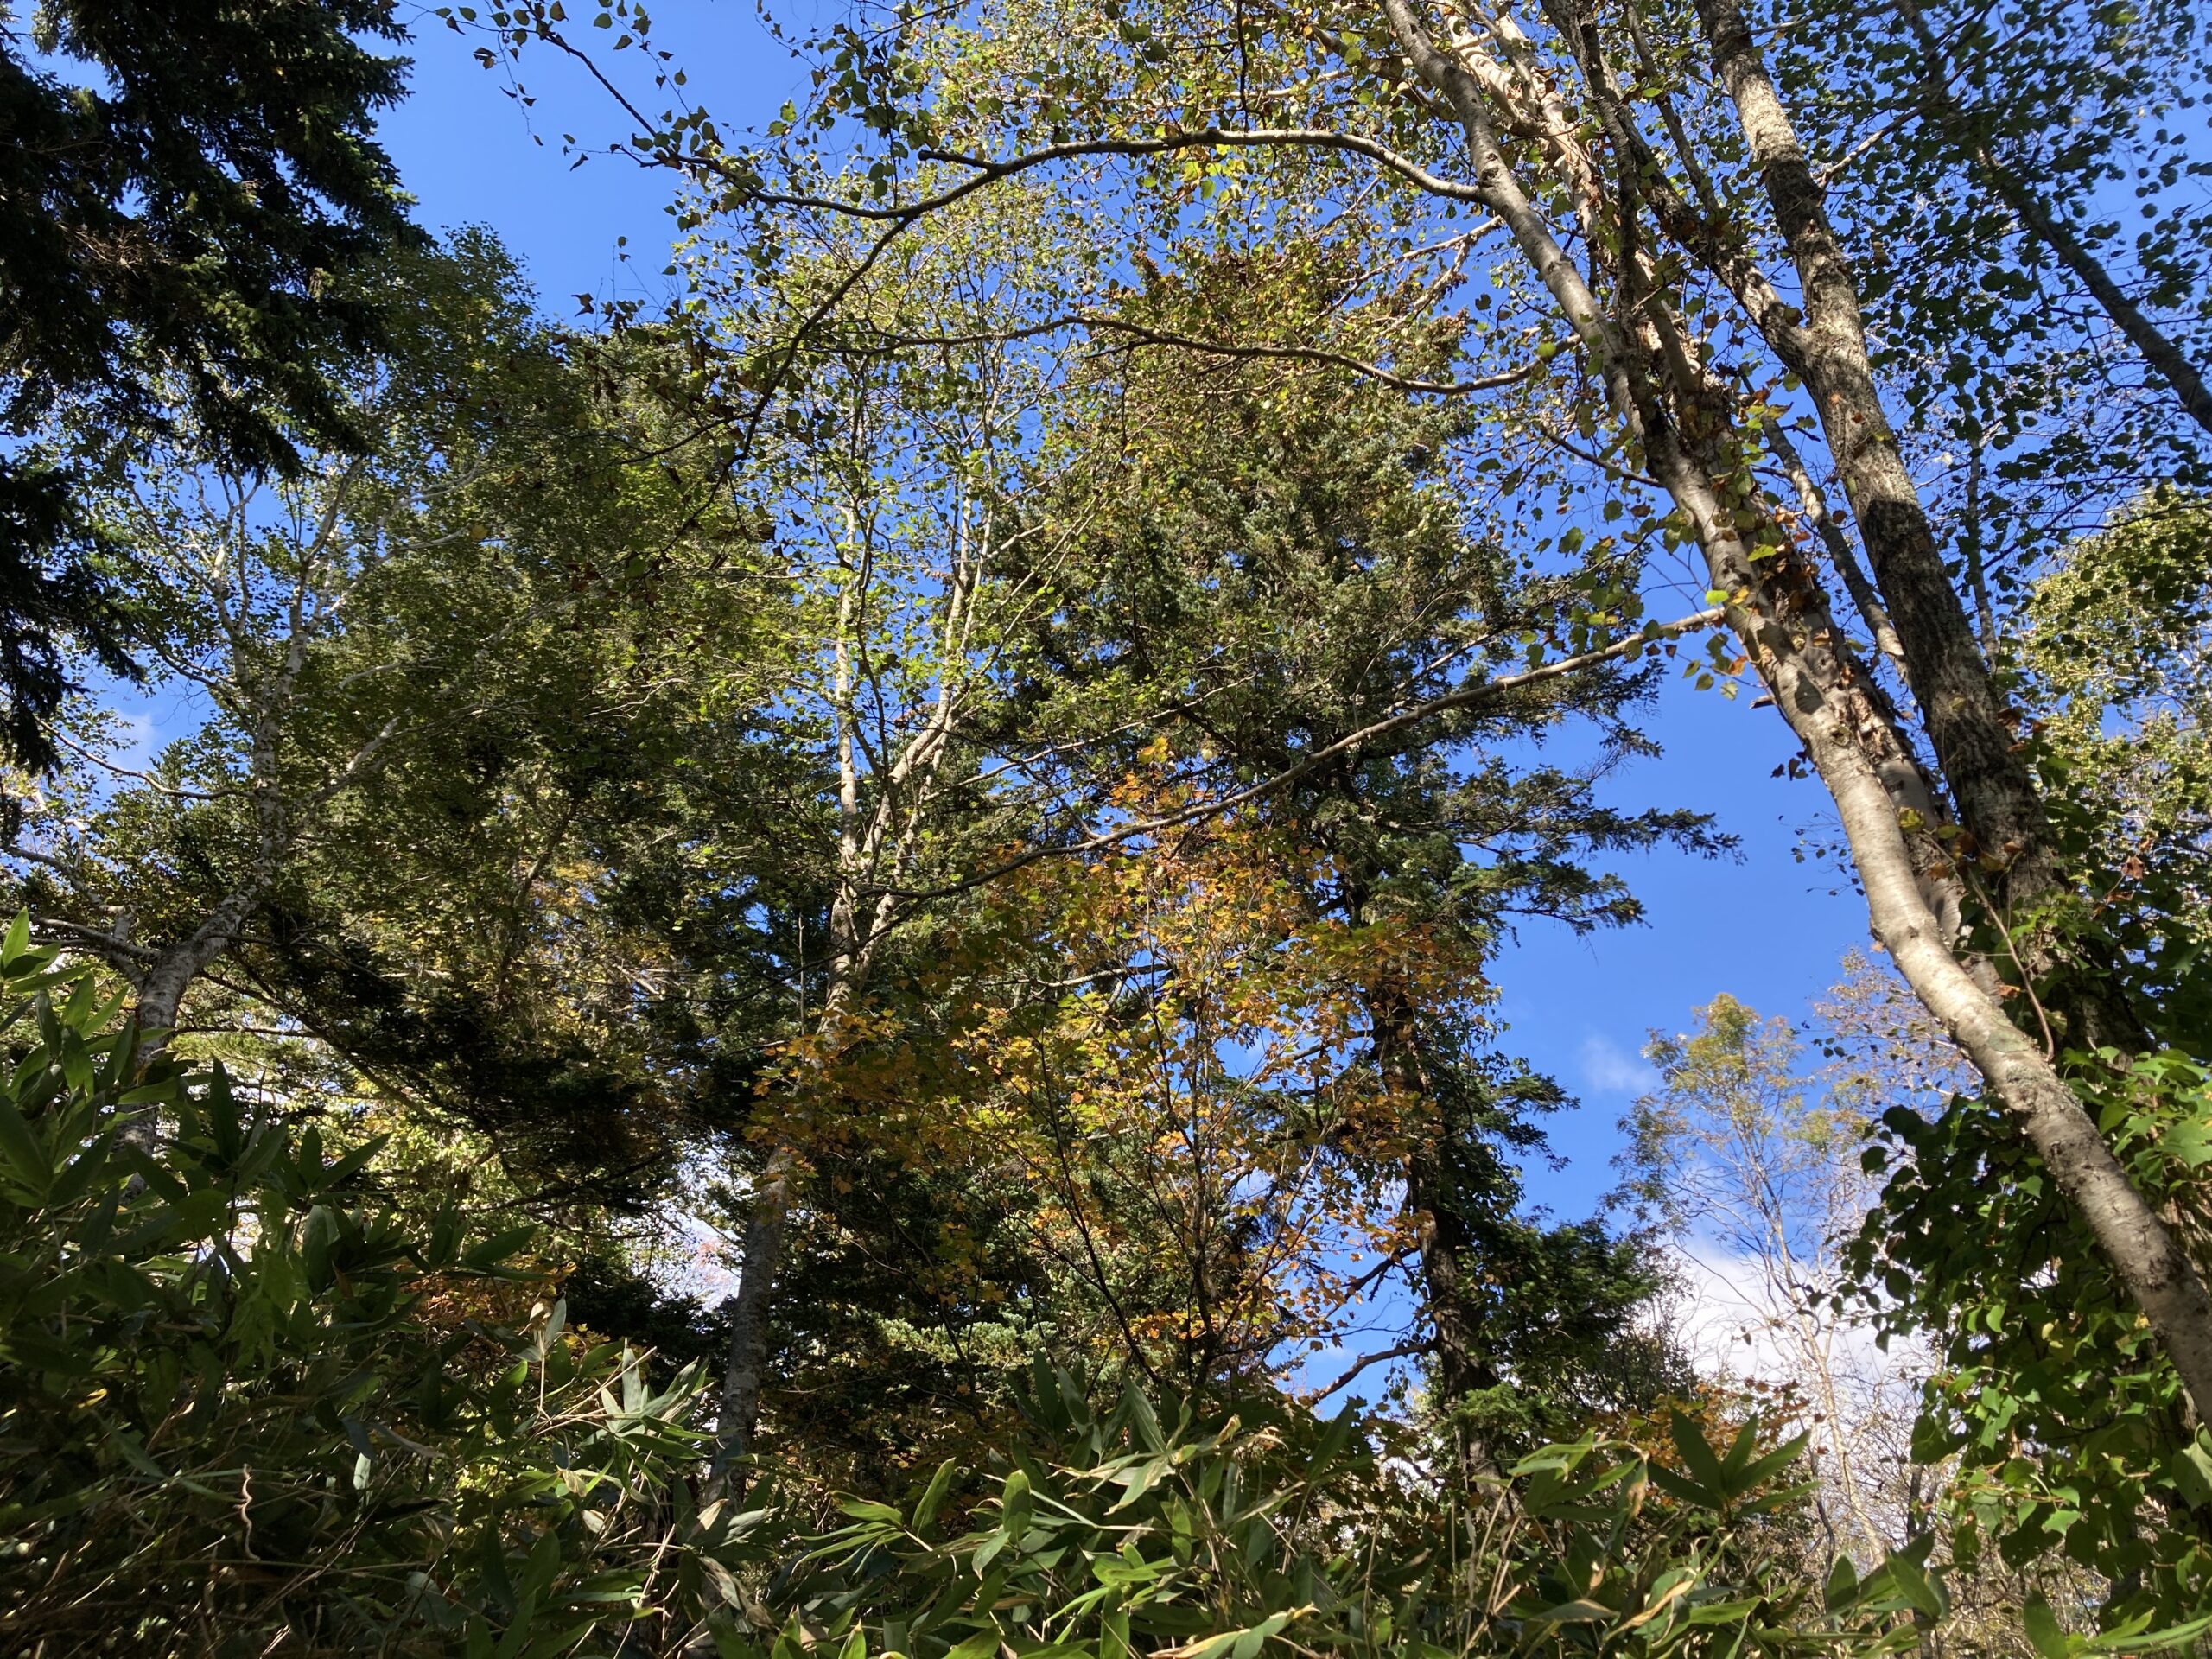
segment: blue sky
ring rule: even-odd
[[[1772,777],[1794,745],[1775,714],[1674,682],[1663,694],[1651,725],[1666,753],[1627,767],[1608,782],[1609,799],[1624,808],[1694,805],[1717,813],[1720,827],[1742,838],[1740,862],[1658,853],[1622,865],[1649,912],[1647,926],[1578,941],[1559,927],[1532,925],[1497,966],[1512,1046],[1582,1097],[1580,1106],[1552,1120],[1553,1141],[1567,1167],[1531,1171],[1534,1195],[1564,1215],[1585,1212],[1612,1183],[1617,1119],[1648,1077],[1638,1053],[1649,1028],[1682,1029],[1693,1006],[1725,989],[1765,1012],[1794,1016],[1835,976],[1840,955],[1866,939],[1865,908],[1827,866],[1796,860],[1801,832],[1822,823],[1827,802],[1816,784]],[[670,181],[601,154],[575,168],[561,149],[564,131],[602,143],[626,130],[581,67],[541,53],[524,65],[530,108],[507,95],[504,73],[482,69],[469,55],[473,46],[425,13],[417,27],[413,97],[385,121],[382,133],[428,227],[488,225],[523,259],[554,315],[569,315],[581,292],[600,298],[662,293]],[[729,0],[690,0],[656,18],[656,37],[687,69],[694,92],[729,128],[765,123],[803,81],[803,72],[760,32],[750,5]]]

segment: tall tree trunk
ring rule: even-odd
[[[767,1323],[772,1294],[781,1267],[785,1239],[797,1186],[798,1155],[787,1141],[773,1147],[756,1186],[743,1238],[740,1283],[735,1300],[728,1361],[717,1411],[715,1447],[708,1479],[710,1491],[734,1485],[739,1496],[744,1489],[734,1466],[749,1452],[758,1424],[767,1346]]]
[[[707,1491],[741,1496],[746,1485],[738,1466],[753,1446],[765,1382],[770,1313],[782,1266],[789,1224],[803,1172],[798,1147],[779,1127],[759,1179],[748,1213],[727,1363]],[[850,572],[840,592],[836,627],[833,702],[836,722],[839,789],[837,885],[830,912],[830,978],[814,1030],[817,1041],[836,1042],[838,1029],[868,969],[868,954],[861,938],[859,882],[880,840],[886,807],[880,802],[873,823],[862,826],[851,630],[855,620],[855,579]],[[878,904],[877,920],[888,919],[892,900],[887,894]],[[803,1094],[816,1087],[816,1080],[802,1077],[793,1085]],[[818,1077],[825,1061],[817,1051],[808,1068]],[[849,540],[857,537],[856,519],[849,518]]]
[[[1826,214],[1822,192],[1737,0],[1695,0],[1719,77],[1732,100],[1776,224],[1792,255],[1805,304],[1802,325],[1780,310],[1768,312],[1763,331],[1778,354],[1801,372],[1854,514],[1942,776],[1980,855],[1998,865],[2002,892],[2015,903],[2043,898],[2061,886],[2044,810],[1949,575],[1875,385],[1853,273]]]
[[[738,1289],[733,1302],[733,1320],[709,1475],[709,1490],[741,1495],[746,1484],[736,1466],[753,1449],[766,1382],[770,1317],[783,1263],[791,1213],[799,1193],[804,1167],[796,1140],[780,1129],[772,1141],[753,1191],[743,1236]],[[856,991],[855,958],[840,953],[813,1033],[817,1042],[832,1042]],[[818,1053],[785,1091],[804,1096],[817,1090],[828,1060]]]
[[[1471,1302],[1465,1281],[1466,1262],[1475,1245],[1451,1176],[1451,1130],[1423,1052],[1415,999],[1397,978],[1385,974],[1365,995],[1375,1061],[1380,1083],[1399,1103],[1409,1148],[1405,1158],[1406,1207],[1413,1220],[1430,1333],[1428,1344],[1438,1395],[1448,1412],[1470,1394],[1492,1388],[1500,1381],[1485,1350],[1480,1314]],[[1465,1471],[1480,1477],[1495,1477],[1500,1470],[1490,1446],[1463,1422],[1452,1426]],[[1356,921],[1363,909],[1365,880],[1357,880],[1347,907]]]
[[[1447,1147],[1440,1123],[1429,1129],[1426,1123],[1406,1161],[1407,1206],[1414,1216],[1418,1252],[1431,1327],[1430,1353],[1434,1363],[1437,1390],[1448,1408],[1470,1395],[1496,1387],[1500,1378],[1486,1355],[1478,1318],[1470,1303],[1464,1275],[1475,1243],[1459,1210],[1448,1173]],[[1494,1477],[1501,1471],[1489,1444],[1462,1423],[1454,1423],[1455,1438],[1465,1470],[1478,1477]],[[1426,1115],[1435,1108],[1432,1100],[1421,1107]]]
[[[1455,57],[1437,48],[1405,0],[1382,2],[1412,68],[1460,118],[1479,191],[1508,231],[1600,371],[1617,417],[1689,527],[1714,589],[1730,595],[1727,620],[1834,799],[1869,905],[1871,922],[1910,984],[1974,1063],[2088,1228],[2123,1287],[2158,1334],[2202,1418],[2212,1408],[2212,1297],[2159,1217],[2130,1181],[2051,1058],[2012,1023],[1992,989],[1955,956],[1958,880],[1947,849],[1929,834],[1941,821],[1895,716],[1850,652],[1815,575],[1784,538],[1754,558],[1738,515],[1772,512],[1733,458],[1745,451],[1731,409],[1688,349],[1656,291],[1639,291],[1633,181],[1624,178],[1628,200],[1619,223],[1599,221],[1595,193],[1578,192],[1586,239],[1614,249],[1623,319],[1618,322],[1600,305],[1522,188],[1494,137],[1481,85]],[[1876,429],[1853,438],[1847,486],[1855,473],[1904,569],[1883,588],[1910,662],[1916,650],[1933,657],[1936,685],[1958,684],[1991,706],[1945,710],[1946,728],[1961,745],[1967,785],[1986,823],[2018,833],[2015,865],[2040,846],[2042,811],[2016,756],[2001,741],[1986,676],[1947,578],[1934,593],[1914,561],[1939,561],[1877,402],[1866,424]],[[1862,340],[1834,333],[1840,305],[1856,326],[1856,294],[1850,291],[1793,135],[1761,164],[1817,280],[1832,332],[1821,350],[1839,399],[1866,366]],[[1760,143],[1777,144],[1771,83],[1745,69],[1748,33],[1728,0],[1699,0],[1735,66],[1729,85]],[[1848,427],[1850,409],[1841,404],[1823,417]]]

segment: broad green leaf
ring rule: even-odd
[[[958,1467],[957,1459],[948,1459],[940,1464],[916,1505],[912,1523],[914,1530],[918,1532],[927,1529],[935,1520],[950,1491]]]
[[[2068,1659],[2075,1649],[2074,1641],[2064,1632],[2049,1605],[2040,1592],[2031,1593],[2021,1607],[2022,1630],[2040,1659]]]
[[[1670,1436],[1689,1477],[1717,1503],[1724,1503],[1731,1495],[1731,1484],[1719,1458],[1715,1456],[1696,1421],[1678,1411],[1670,1414]]]
[[[1859,1576],[1849,1555],[1839,1554],[1833,1563],[1824,1587],[1824,1604],[1830,1611],[1836,1611],[1847,1608],[1856,1600],[1859,1588]]]

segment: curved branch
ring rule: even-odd
[[[1362,1374],[1375,1365],[1427,1352],[1430,1344],[1426,1339],[1412,1339],[1364,1357],[1325,1388],[1304,1398],[1304,1403],[1310,1407],[1315,1405],[1344,1389]]]
[[[1219,798],[1193,804],[1175,811],[1129,823],[1068,845],[1035,847],[954,883],[931,889],[878,888],[870,890],[913,900],[947,897],[977,888],[1015,870],[1050,857],[1077,856],[1219,816],[1295,782],[1346,753],[1444,713],[1477,706],[1503,695],[1560,677],[1608,661],[1637,654],[1660,640],[1720,623],[1726,615],[1723,607],[1713,607],[1668,623],[1648,624],[1643,632],[1608,645],[1511,675],[1502,676],[1422,702],[1363,727],[1315,750],[1273,776]]]
[[[1235,359],[1301,361],[1342,368],[1394,389],[1421,395],[1459,397],[1515,385],[1538,377],[1548,365],[1539,359],[1505,371],[1459,381],[1440,381],[1402,375],[1370,360],[1322,347],[1248,344],[1208,340],[1159,329],[1108,313],[1077,310],[1002,330],[982,330],[963,334],[903,334],[870,328],[871,342],[889,350],[1010,343],[1079,327],[1126,335],[1140,342]]]

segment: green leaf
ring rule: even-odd
[[[1277,1612],[1241,1633],[1230,1650],[1230,1659],[1255,1659],[1267,1639],[1275,1635],[1308,1609],[1298,1608]]]
[[[1710,1501],[1718,1505],[1729,1497],[1730,1482],[1719,1459],[1716,1457],[1696,1421],[1677,1410],[1670,1414],[1670,1436],[1690,1478],[1710,1496]]]
[[[1328,1423],[1308,1460],[1307,1470],[1309,1478],[1324,1470],[1345,1451],[1358,1427],[1358,1415],[1352,1407],[1346,1406]]]
[[[53,1176],[47,1149],[34,1128],[10,1102],[0,1098],[0,1161],[35,1202],[42,1201]]]
[[[2074,1650],[2074,1641],[2064,1632],[2046,1599],[2039,1592],[2031,1594],[2021,1606],[2022,1630],[2040,1659],[2068,1659]]]
[[[1757,1490],[1770,1477],[1792,1463],[1802,1455],[1809,1440],[1809,1435],[1801,1434],[1743,1467],[1733,1475],[1731,1497],[1740,1496]]]
[[[1580,1599],[1555,1605],[1532,1616],[1530,1623],[1540,1625],[1609,1622],[1616,1617],[1614,1610],[1594,1601]]]
[[[231,1220],[230,1195],[218,1187],[192,1192],[175,1204],[161,1205],[149,1219],[115,1243],[111,1249],[127,1259],[151,1249],[166,1250],[205,1239]]]
[[[1847,1607],[1858,1598],[1859,1580],[1853,1563],[1847,1555],[1839,1554],[1833,1564],[1824,1586],[1824,1605],[1829,1611],[1837,1611]]]
[[[2212,1120],[2199,1118],[2172,1125],[2158,1137],[2158,1149],[2193,1170],[2212,1162]]]
[[[1109,1514],[1117,1513],[1137,1503],[1173,1465],[1173,1459],[1166,1454],[1148,1459],[1125,1471],[1120,1482],[1126,1489],[1123,1495],[1109,1510]]]
[[[74,1376],[90,1376],[99,1370],[104,1357],[96,1351],[77,1344],[63,1345],[49,1342],[24,1330],[15,1330],[0,1336],[0,1354],[23,1369]]]
[[[475,1271],[488,1271],[502,1265],[537,1236],[538,1229],[533,1224],[522,1224],[502,1231],[469,1249],[462,1257],[462,1267]]]
[[[319,1293],[334,1284],[335,1277],[330,1257],[340,1234],[338,1217],[327,1205],[317,1205],[312,1207],[302,1232],[301,1255],[310,1287]]]
[[[938,1467],[915,1507],[912,1525],[917,1532],[926,1529],[933,1522],[950,1488],[957,1466],[957,1459],[946,1459]]]
[[[2148,1630],[2149,1615],[2139,1615],[2120,1626],[2078,1645],[2087,1650],[2130,1656],[2186,1645],[2196,1641],[2212,1630],[2212,1615],[2204,1615],[2179,1624],[2156,1630]]]
[[[1685,1617],[1684,1623],[1694,1626],[1727,1624],[1738,1621],[1757,1611],[1764,1604],[1758,1598],[1703,1603],[1694,1607]]]
[[[1915,1611],[1932,1619],[1942,1619],[1946,1611],[1943,1597],[1926,1573],[1916,1564],[1903,1554],[1891,1554],[1885,1564],[1885,1569],[1892,1585]]]
[[[858,1520],[880,1522],[897,1525],[903,1524],[903,1515],[895,1506],[876,1501],[849,1497],[838,1499],[837,1507],[842,1513]]]
[[[561,1565],[561,1549],[558,1532],[549,1528],[541,1536],[532,1550],[518,1587],[520,1597],[526,1601],[540,1601],[552,1586]]]
[[[366,1167],[389,1141],[390,1135],[378,1135],[361,1145],[350,1150],[320,1172],[319,1180],[321,1190],[327,1191],[344,1185]]]
[[[46,1195],[48,1206],[61,1211],[77,1203],[107,1169],[112,1140],[104,1135],[68,1161],[53,1180]]]
[[[1280,1611],[1250,1627],[1217,1633],[1198,1643],[1169,1650],[1179,1659],[1253,1659],[1267,1639],[1281,1631],[1290,1621],[1312,1609],[1302,1607]]]
[[[2212,1506],[2212,1446],[2208,1446],[2208,1432],[2200,1428],[2195,1439],[2170,1459],[2166,1473],[2192,1504],[2201,1508]]]
[[[1018,1468],[1009,1472],[1004,1484],[1001,1498],[1001,1528],[1017,1540],[1027,1529],[1032,1510],[1032,1482],[1025,1471]]]

